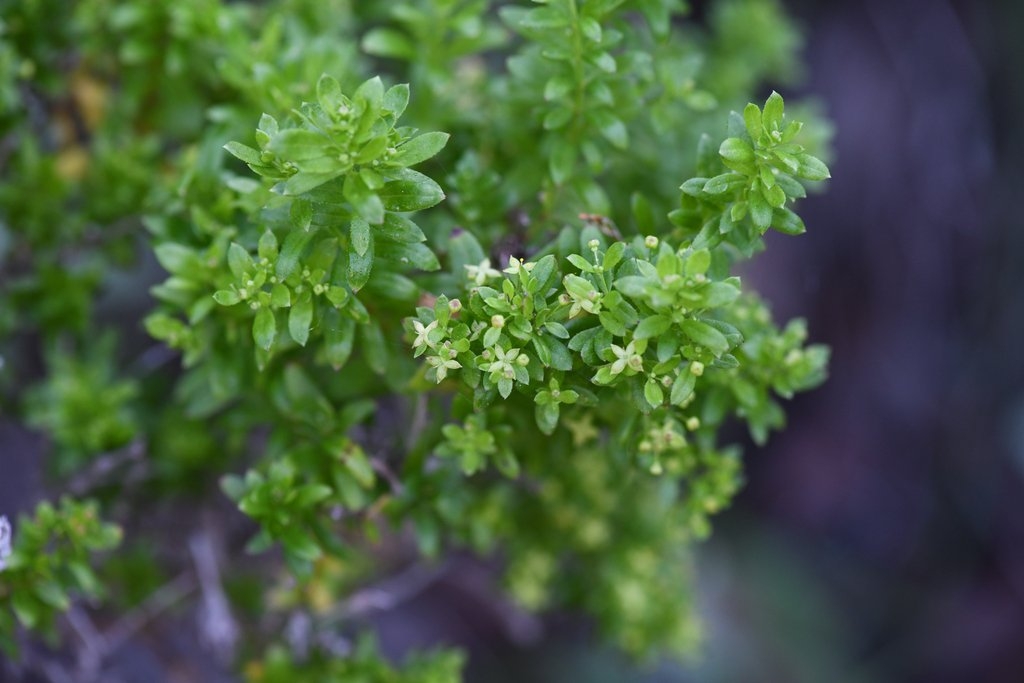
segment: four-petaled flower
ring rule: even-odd
[[[506,351],[499,346],[495,346],[493,351],[497,360],[490,363],[483,368],[487,372],[491,373],[492,381],[496,381],[501,378],[512,380],[516,375],[513,363],[517,362],[517,358],[520,354],[520,349],[514,348]]]
[[[489,259],[485,258],[476,265],[465,265],[468,279],[473,281],[478,286],[483,286],[486,282],[488,278],[496,278],[501,276],[501,273],[492,267]]]
[[[428,348],[436,348],[436,343],[430,340],[429,336],[430,332],[437,328],[437,321],[435,320],[424,326],[419,320],[413,320],[412,325],[416,335],[413,344],[415,350],[414,357],[418,357]]]
[[[0,572],[6,568],[6,561],[12,553],[11,541],[12,537],[12,531],[11,526],[6,516],[0,516]]]
[[[504,273],[512,275],[517,275],[521,270],[525,270],[528,272],[532,270],[536,264],[532,262],[526,262],[522,259],[517,258],[513,256],[509,256],[509,266],[503,270]]]
[[[622,372],[628,367],[635,372],[641,371],[643,367],[643,360],[641,355],[637,352],[634,341],[630,341],[625,348],[613,344],[609,347],[616,357],[616,359],[612,364],[610,369],[611,375],[617,375]]]
[[[446,377],[449,370],[459,369],[463,366],[456,360],[457,352],[452,348],[450,342],[445,342],[439,350],[437,356],[429,356],[426,358],[428,365],[435,369],[435,379],[438,384],[442,382]]]

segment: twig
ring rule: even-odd
[[[83,644],[83,648],[78,658],[78,667],[81,677],[85,680],[93,680],[98,673],[108,647],[105,637],[98,631],[86,612],[76,605],[67,612],[67,621],[76,633]]]
[[[136,440],[121,448],[104,454],[95,459],[89,468],[74,477],[68,484],[68,490],[74,495],[81,495],[94,488],[108,475],[123,465],[132,462],[141,462],[147,451],[145,441]]]
[[[208,532],[200,532],[192,536],[189,541],[190,550],[195,564],[203,599],[200,624],[200,632],[204,639],[224,661],[230,661],[239,637],[239,628],[231,613],[229,604],[223,590],[214,547]]]
[[[428,567],[422,564],[416,563],[399,573],[375,585],[359,590],[320,619],[321,625],[363,616],[372,612],[389,610],[413,598],[441,578],[449,569],[448,562],[434,567]]]
[[[109,656],[117,651],[132,636],[139,631],[149,622],[163,612],[179,602],[197,589],[197,582],[191,572],[183,572],[170,582],[162,586],[145,599],[142,603],[115,623],[106,633],[104,657]]]
[[[422,433],[426,428],[428,420],[427,399],[427,394],[419,394],[416,398],[413,411],[413,415],[406,441],[406,451],[411,450],[419,440]]]
[[[401,496],[404,491],[404,487],[399,479],[383,459],[376,457],[371,457],[370,462],[372,469],[382,476],[388,483],[392,493],[396,496]]]

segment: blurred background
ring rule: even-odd
[[[562,615],[520,623],[506,616],[480,617],[481,605],[465,603],[471,568],[449,575],[377,621],[384,648],[394,653],[441,639],[470,645],[469,682],[589,683],[674,682],[1024,682],[1024,360],[1024,234],[1017,217],[1024,177],[1024,61],[1024,3],[938,0],[786,0],[806,39],[804,79],[785,94],[814,96],[836,126],[827,193],[809,198],[799,207],[809,232],[796,240],[769,235],[770,248],[744,274],[772,305],[778,319],[806,316],[812,340],[829,344],[833,351],[829,382],[788,405],[790,427],[762,449],[746,444],[747,485],[733,508],[718,518],[713,538],[700,549],[698,578],[707,633],[704,653],[689,666],[655,666],[638,670],[612,651],[597,650],[586,625]],[[42,485],[30,463],[42,445],[25,431],[0,422],[5,468],[19,477],[0,475],[0,497],[13,509],[26,509]],[[178,680],[224,680],[187,633],[171,624],[150,638],[195,665]],[[158,665],[141,645],[122,652],[124,668],[162,680]]]
[[[827,193],[807,199],[799,208],[809,231],[799,239],[775,238],[745,273],[782,319],[806,315],[812,339],[833,347],[829,382],[789,404],[789,427],[761,449],[746,445],[747,484],[734,507],[717,520],[713,538],[702,550],[698,572],[708,636],[703,659],[689,668],[630,673],[611,656],[596,660],[586,641],[575,640],[578,657],[554,656],[544,675],[516,673],[502,680],[588,681],[1024,682],[1024,328],[1024,234],[1019,217],[1024,151],[1024,40],[1024,3],[927,0],[788,1],[806,39],[801,93],[818,99],[836,127]]]

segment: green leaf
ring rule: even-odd
[[[293,226],[303,231],[308,231],[312,222],[313,212],[312,204],[308,201],[300,199],[296,199],[291,202],[289,210],[289,218]]]
[[[354,340],[356,323],[350,318],[341,316],[337,310],[331,309],[325,314],[323,327],[326,359],[336,370],[345,365],[351,354]]]
[[[360,327],[361,337],[361,349],[368,365],[373,372],[379,375],[384,375],[388,367],[388,345],[379,324],[372,320]]]
[[[614,146],[620,149],[625,149],[628,145],[628,132],[624,123],[610,111],[605,109],[592,110],[589,115],[591,119],[598,127],[602,135]]]
[[[569,23],[569,17],[559,8],[553,7],[534,8],[522,15],[519,25],[525,28],[532,29],[554,29],[567,27]]]
[[[327,74],[322,74],[317,84],[316,89],[318,101],[323,110],[329,112],[336,112],[342,103],[342,95],[340,86],[337,80]]]
[[[558,130],[565,127],[572,119],[575,111],[571,108],[566,106],[558,106],[549,111],[545,116],[542,124],[544,129],[549,131]]]
[[[224,145],[223,148],[231,154],[242,161],[252,166],[262,166],[264,162],[262,160],[261,153],[257,150],[240,143],[233,141]]]
[[[395,179],[385,184],[378,194],[385,208],[389,211],[416,211],[432,207],[441,202],[446,196],[438,184],[426,176],[410,169],[402,169],[394,174]]]
[[[725,162],[728,167],[749,175],[753,173],[753,164],[755,160],[755,154],[753,149],[750,144],[741,138],[732,137],[726,139],[721,145],[719,149],[719,154]]]
[[[730,172],[711,177],[703,186],[703,191],[712,194],[720,194],[733,191],[745,185],[747,181],[744,175],[734,172]]]
[[[777,92],[773,91],[765,103],[762,118],[764,127],[770,131],[778,130],[781,128],[784,112],[784,101],[781,95]]]
[[[309,508],[330,497],[333,493],[331,488],[322,484],[306,484],[298,488],[294,503],[298,508]]]
[[[699,274],[705,274],[709,269],[711,262],[711,255],[709,249],[696,249],[686,260],[684,271],[687,277],[693,277]]]
[[[213,296],[214,300],[219,304],[223,306],[233,306],[240,302],[240,297],[236,292],[229,290],[220,290],[215,292]]]
[[[358,256],[364,256],[370,247],[371,238],[371,230],[369,224],[363,219],[356,217],[350,222],[350,231],[351,245],[353,249]]]
[[[575,165],[577,157],[577,148],[567,139],[561,137],[556,139],[549,157],[549,169],[552,179],[556,184],[560,185],[573,175]]]
[[[411,166],[422,162],[436,155],[444,148],[450,137],[448,133],[436,132],[428,132],[411,139],[398,147],[395,155],[390,159],[391,163],[403,166]]]
[[[393,301],[405,303],[416,301],[420,294],[420,288],[412,280],[399,274],[391,272],[374,270],[373,274],[366,286],[364,291],[371,296],[378,296]]]
[[[681,324],[684,333],[694,342],[708,349],[716,356],[720,355],[729,349],[729,344],[725,336],[718,330],[706,323],[696,320],[684,320]]]
[[[293,340],[301,346],[305,346],[308,340],[313,314],[313,305],[311,293],[307,290],[301,294],[295,304],[291,307],[288,322],[288,327],[289,333]]]
[[[375,28],[366,33],[361,42],[361,49],[368,54],[376,56],[412,60],[415,55],[415,49],[413,43],[403,34],[396,30],[387,28]]]
[[[617,69],[617,66],[615,58],[607,52],[601,52],[591,59],[590,61],[601,70],[607,73],[615,73]]]
[[[647,380],[644,386],[644,396],[650,406],[655,407],[659,407],[664,401],[664,395],[663,390],[659,382],[652,378]]]
[[[785,191],[778,185],[773,185],[763,191],[766,200],[769,205],[774,208],[782,208],[784,205],[787,199]]]
[[[535,419],[538,426],[542,433],[549,435],[553,433],[556,429],[559,417],[560,407],[558,402],[553,401],[545,404],[537,404],[535,407]]]
[[[676,406],[681,406],[693,393],[697,377],[692,373],[685,370],[677,376],[672,386],[670,393],[670,402]]]
[[[352,173],[346,176],[343,187],[343,194],[346,200],[351,203],[356,212],[367,222],[374,225],[382,223],[384,219],[385,207],[381,197],[369,188],[360,175]]]
[[[271,305],[276,308],[286,308],[291,306],[291,294],[288,287],[281,283],[277,283],[272,287],[271,294]]]
[[[573,357],[563,343],[551,337],[543,337],[542,339],[550,354],[551,360],[551,367],[557,370],[567,372],[572,370],[573,366]]]
[[[663,315],[654,315],[646,318],[639,323],[634,331],[633,336],[634,339],[646,339],[659,336],[667,332],[671,324],[671,319]]]
[[[184,245],[173,243],[166,243],[158,246],[154,249],[155,255],[161,266],[171,274],[186,275],[190,272],[198,271],[203,268],[202,262],[196,252]]]
[[[743,115],[746,128],[748,133],[753,140],[757,141],[763,133],[762,120],[762,116],[760,108],[756,104],[750,103],[744,108]]]
[[[382,240],[399,243],[417,243],[425,241],[426,237],[421,229],[410,219],[397,213],[387,212],[383,223],[374,230],[376,241]]]
[[[771,224],[772,212],[772,208],[765,199],[760,191],[751,190],[748,196],[748,202],[751,218],[755,226],[762,232],[768,229]]]
[[[355,478],[359,485],[367,489],[373,487],[375,480],[375,475],[371,462],[362,448],[353,445],[344,452],[343,459],[347,468]]]
[[[605,254],[602,262],[602,266],[605,271],[612,271],[615,267],[622,259],[625,253],[625,243],[621,242],[615,242],[610,246]]]
[[[579,25],[582,31],[583,35],[593,43],[600,43],[602,38],[602,30],[600,25],[593,17],[582,17],[580,20]]]
[[[361,255],[353,251],[349,255],[349,262],[347,274],[349,285],[353,291],[358,291],[365,285],[369,278],[372,268],[374,257],[373,240],[370,239],[365,253]]]
[[[32,629],[36,627],[41,619],[41,607],[35,598],[26,591],[15,591],[11,599],[11,605],[19,622],[27,629]]]
[[[399,118],[404,113],[409,101],[410,92],[408,84],[398,84],[388,89],[384,96],[382,105],[385,110],[392,113],[395,119]]]
[[[330,152],[331,140],[322,133],[300,128],[294,128],[281,131],[271,139],[267,149],[285,160],[297,163],[317,159],[328,156]]]
[[[258,347],[264,350],[270,350],[277,333],[275,316],[271,310],[267,308],[261,308],[257,313],[254,320],[252,329],[254,341]]]
[[[278,256],[279,248],[278,242],[274,233],[270,230],[266,230],[261,236],[258,242],[258,255],[261,259],[266,258],[271,261],[275,260]]]
[[[364,102],[367,108],[370,118],[375,118],[383,102],[384,92],[383,82],[379,76],[374,76],[361,84],[354,93],[353,100],[357,102]]]
[[[278,278],[282,280],[287,278],[295,272],[306,249],[313,235],[313,231],[291,231],[286,238],[276,264],[275,273]]]
[[[821,161],[812,155],[804,153],[797,156],[799,166],[797,173],[798,176],[811,181],[819,181],[829,179],[831,176],[827,166]]]
[[[571,92],[574,88],[575,84],[572,79],[566,76],[560,75],[551,77],[546,83],[543,96],[545,100],[552,101],[561,99]]]
[[[242,278],[244,275],[253,271],[255,265],[253,260],[247,250],[238,243],[232,242],[228,250],[228,265],[233,275],[237,278]]]
[[[806,228],[804,223],[798,215],[789,209],[784,208],[774,210],[772,226],[778,232],[789,235],[799,235],[806,232]]]

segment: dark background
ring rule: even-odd
[[[705,680],[808,681],[1024,681],[1024,362],[1020,360],[1024,337],[1024,238],[1015,208],[1024,188],[1020,171],[1024,2],[870,1],[841,3],[790,2],[806,31],[806,93],[821,99],[836,128],[829,190],[800,207],[809,232],[798,240],[776,239],[750,275],[781,317],[806,314],[812,337],[833,347],[830,381],[792,404],[790,427],[763,450],[747,450],[748,484],[736,507],[720,521],[703,569],[714,620]]]

